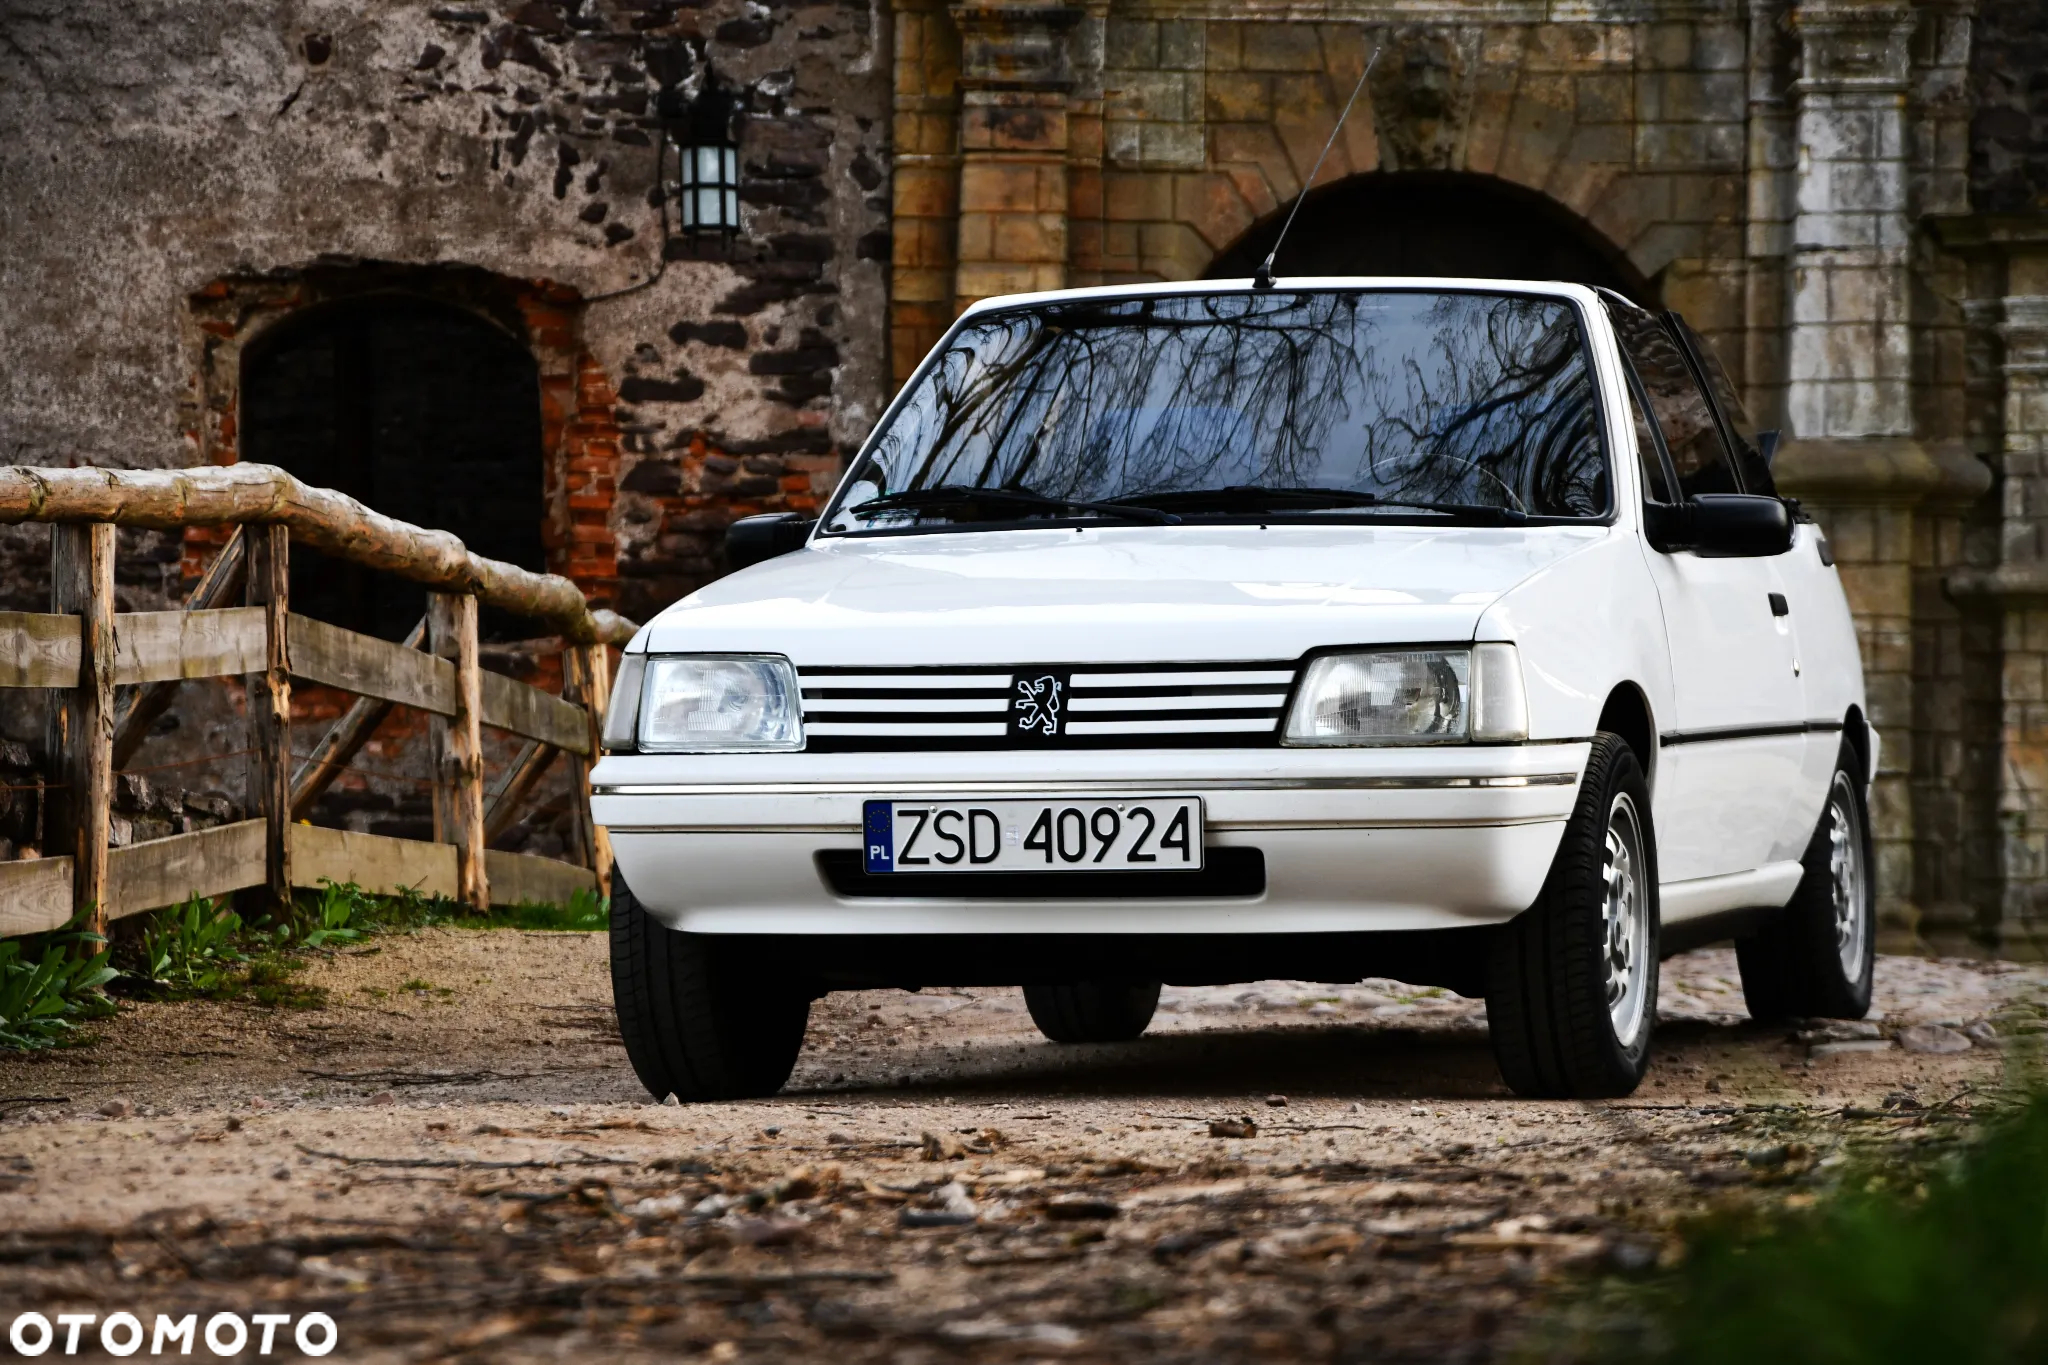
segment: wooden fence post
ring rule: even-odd
[[[52,719],[50,751],[56,762],[57,788],[47,832],[55,851],[73,856],[73,913],[90,912],[85,927],[103,935],[107,925],[107,876],[113,782],[115,627],[114,568],[116,533],[112,523],[52,525],[52,611],[81,617],[80,673],[77,687],[57,698]]]
[[[428,638],[430,652],[453,661],[456,669],[456,714],[452,717],[433,717],[436,824],[440,838],[456,846],[459,898],[481,913],[490,907],[486,866],[483,767],[481,733],[481,672],[478,636],[478,602],[472,595],[429,593]]]
[[[265,883],[262,894],[269,910],[287,909],[291,899],[288,834],[291,817],[290,685],[288,650],[289,578],[289,531],[283,524],[246,526],[245,531],[246,572],[245,603],[266,608],[265,672],[245,675],[250,744],[245,797],[249,817],[265,819]]]
[[[571,646],[563,655],[565,694],[585,708],[589,723],[590,756],[570,755],[571,802],[582,856],[597,878],[600,895],[611,895],[612,858],[608,832],[594,823],[590,795],[590,772],[601,752],[600,742],[609,694],[609,658],[606,645],[601,643],[585,646]]]

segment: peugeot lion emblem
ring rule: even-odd
[[[1018,676],[1014,683],[1016,695],[1012,705],[1013,725],[1018,733],[1052,738],[1059,734],[1062,721],[1062,680],[1051,674],[1036,677]]]

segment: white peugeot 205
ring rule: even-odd
[[[889,408],[818,521],[751,517],[732,532],[736,572],[662,612],[629,646],[611,703],[594,793],[616,853],[611,951],[618,1017],[630,1062],[651,1093],[688,1100],[770,1094],[791,1074],[812,1000],[833,989],[1020,984],[1038,1027],[1060,1043],[1133,1039],[1149,1024],[1162,985],[1386,976],[1483,997],[1501,1074],[1523,1096],[1611,1096],[1631,1092],[1648,1066],[1662,955],[1732,936],[1750,1011],[1761,1017],[1862,1015],[1871,995],[1874,908],[1866,795],[1877,757],[1852,622],[1825,537],[1772,487],[1773,433],[1756,434],[1711,349],[1680,319],[1583,286],[1482,280],[1365,278],[1108,288],[993,299],[966,310]]]

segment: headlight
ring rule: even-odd
[[[1527,710],[1517,652],[1512,644],[1483,644],[1467,649],[1402,650],[1322,656],[1309,665],[1288,720],[1284,740],[1291,746],[1325,746],[1517,741],[1527,738]]]
[[[793,666],[780,656],[656,656],[646,656],[638,697],[637,746],[642,752],[693,752],[796,751],[804,746],[799,687]]]

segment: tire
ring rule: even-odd
[[[1162,983],[1152,982],[1095,982],[1025,986],[1024,995],[1033,1021],[1045,1038],[1058,1043],[1094,1043],[1131,1041],[1142,1034],[1154,1015]]]
[[[1859,763],[1851,747],[1843,745],[1818,825],[1803,858],[1804,874],[1788,905],[1755,935],[1736,941],[1744,997],[1752,1017],[1766,1022],[1809,1017],[1861,1019],[1870,1008],[1874,960],[1875,913],[1869,821]]]
[[[610,913],[610,950],[616,1014],[628,1058],[639,1080],[657,1100],[673,1094],[682,1102],[757,1098],[775,1094],[790,1076],[806,1031],[810,996],[740,960],[715,937],[670,930],[643,910],[623,880],[615,872]]]
[[[1637,757],[1621,738],[1603,731],[1594,740],[1577,801],[1536,904],[1501,929],[1490,954],[1486,1006],[1494,1051],[1503,1078],[1517,1095],[1533,1098],[1596,1098],[1625,1096],[1637,1087],[1647,1068],[1655,1022],[1659,978],[1657,877],[1654,836],[1647,787]]]

